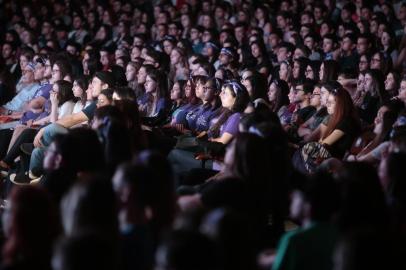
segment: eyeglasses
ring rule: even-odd
[[[382,60],[375,58],[374,59],[373,57],[372,62],[380,62]]]

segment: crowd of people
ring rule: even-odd
[[[43,269],[66,270],[89,269],[187,270],[308,269],[401,269],[405,268],[406,201],[406,2],[398,0],[200,0],[128,0],[41,0],[29,1],[2,0],[0,4],[0,125],[1,269]]]

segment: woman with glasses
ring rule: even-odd
[[[319,81],[319,77],[320,61],[310,61],[307,65],[305,69],[305,74],[304,72],[305,78],[318,82]]]
[[[209,142],[219,143],[223,145],[230,143],[233,138],[237,135],[239,122],[245,109],[249,101],[249,96],[245,87],[240,83],[236,81],[231,81],[225,83],[221,89],[220,98],[222,107],[220,112],[216,118],[210,123],[210,127],[206,133],[208,137]],[[170,153],[168,157],[173,166],[176,175],[179,176],[194,168],[198,168],[202,166],[202,164],[200,160],[195,159],[195,153],[190,151],[178,149],[174,149]],[[213,164],[211,160],[204,164],[205,168],[212,169]],[[197,146],[197,148],[193,149],[203,153],[204,149],[201,146]]]

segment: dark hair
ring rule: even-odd
[[[250,97],[251,101],[253,101],[259,98],[267,99],[266,98],[267,91],[266,85],[267,87],[267,83],[266,79],[263,74],[260,73],[256,71],[254,71],[252,75],[247,77],[246,80],[250,81],[251,86],[251,90]]]
[[[54,63],[53,65],[57,65],[59,68],[61,73],[61,77],[62,79],[66,77],[67,76],[71,76],[72,72],[72,67],[68,60],[64,58],[58,58]]]
[[[277,90],[276,95],[276,100],[269,105],[271,105],[271,109],[272,111],[277,113],[282,106],[287,105],[289,104],[289,100],[288,96],[289,92],[289,87],[286,81],[278,79],[273,79],[269,85],[270,86],[273,82],[275,85]]]
[[[330,175],[326,173],[319,172],[312,176],[306,181],[303,193],[305,200],[309,202],[311,206],[311,217],[312,221],[322,221],[330,222],[333,216],[339,208],[339,197],[338,186],[334,178]]]
[[[135,92],[130,88],[128,87],[118,87],[114,89],[114,93],[116,93],[122,101],[124,99],[127,100],[135,100],[136,98]]]
[[[55,82],[55,84],[59,86],[59,91],[57,95],[58,97],[59,102],[58,106],[61,106],[66,102],[74,99],[74,96],[72,90],[72,83],[68,81],[62,80],[60,80]]]
[[[320,81],[323,83],[328,81],[337,80],[338,77],[339,67],[340,69],[339,64],[337,61],[333,60],[326,60],[322,63],[324,67],[324,69],[323,78],[320,78]]]
[[[80,96],[80,100],[83,106],[84,105],[85,105],[87,101],[87,96],[86,92],[88,88],[89,84],[89,77],[85,75],[81,75],[83,76],[79,76],[74,79],[74,83],[76,80],[76,82],[80,88],[81,88],[83,92],[81,98]]]
[[[12,207],[7,210],[10,211],[10,230],[2,251],[3,255],[3,260],[6,265],[13,266],[23,263],[37,269],[46,269],[50,267],[50,262],[53,243],[58,235],[60,228],[54,206],[48,194],[41,188],[37,186],[27,186],[19,187],[15,186],[9,195],[9,199]]]
[[[384,194],[375,169],[370,164],[359,162],[350,162],[344,164],[343,168],[338,173],[338,177],[341,187],[341,208],[339,216],[339,223],[342,231],[347,232],[356,229],[364,229],[367,227],[375,229],[381,228],[388,223],[387,208],[385,202]]]
[[[223,108],[220,116],[218,121],[213,125],[209,128],[209,133],[213,134],[213,136],[219,136],[221,125],[223,125],[233,113],[242,113],[246,108],[248,104],[249,100],[249,96],[248,92],[244,86],[240,82],[236,81],[229,81],[224,83],[222,87],[222,91],[225,91],[227,88],[231,90],[231,95],[236,98],[232,109],[230,110]]]

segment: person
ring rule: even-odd
[[[384,79],[382,74],[379,70],[371,69],[365,72],[365,94],[362,101],[361,105],[357,108],[361,119],[367,124],[371,124],[380,106],[382,106],[388,99],[388,93],[384,89]]]
[[[303,267],[314,269],[331,269],[333,264],[332,257],[336,242],[339,236],[337,227],[333,224],[332,219],[333,215],[337,212],[339,204],[339,194],[337,190],[337,185],[331,176],[319,173],[312,177],[306,181],[303,188],[295,190],[292,195],[293,198],[291,203],[290,212],[292,218],[298,219],[301,225],[298,229],[288,232],[282,236],[277,248],[275,259],[272,265],[272,270],[283,269],[299,269]],[[301,248],[310,246],[311,244],[311,248]]]
[[[145,94],[141,100],[139,105],[139,109],[141,114],[144,118],[143,120],[145,124],[153,126],[158,125],[164,120],[168,112],[170,106],[167,98],[168,88],[166,81],[163,75],[160,71],[156,70],[152,70],[146,75],[145,88]]]
[[[319,143],[327,146],[331,155],[334,157],[342,158],[353,142],[353,141],[360,131],[360,125],[356,110],[348,93],[338,83],[337,87],[331,91],[327,101],[327,111],[330,117],[321,123],[320,127],[321,129]]]
[[[54,135],[60,133],[66,133],[68,128],[72,127],[85,121],[92,119],[97,106],[95,100],[91,104],[78,113],[70,115],[60,119],[55,123],[40,129],[34,139],[33,143],[35,147],[31,155],[30,167],[30,171],[36,170],[41,171],[42,162],[44,154],[45,148],[43,147],[47,147],[51,141]],[[88,90],[91,94],[92,98],[94,99],[98,96],[102,89],[107,89],[110,85],[114,85],[114,80],[112,76],[109,72],[97,72],[93,78]]]
[[[243,112],[248,104],[249,95],[247,91],[243,85],[236,81],[232,81],[223,85],[220,96],[222,107],[221,112],[217,118],[217,122],[210,125],[208,130],[203,134],[208,135],[208,141],[219,143],[226,146],[238,133],[238,125]],[[179,175],[193,168],[199,167],[202,163],[194,158],[194,153],[185,150],[175,149],[169,153],[168,157],[172,164],[175,174]],[[211,169],[212,164],[208,161],[205,166]],[[201,133],[198,137],[202,137]]]
[[[53,245],[59,234],[60,229],[54,205],[46,192],[39,187],[33,186],[25,186],[23,187],[17,187],[12,190],[8,197],[8,203],[3,214],[3,229],[6,238],[2,250],[2,266],[6,269],[51,269],[50,261],[52,254]]]

